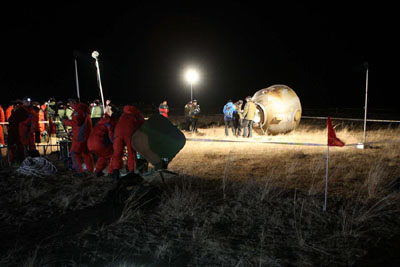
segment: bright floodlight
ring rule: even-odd
[[[188,70],[186,73],[185,77],[187,81],[191,83],[192,85],[192,83],[196,83],[198,81],[199,77],[198,73],[194,70]]]
[[[99,54],[97,51],[93,51],[92,53],[92,57],[96,59],[98,58]]]

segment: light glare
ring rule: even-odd
[[[188,70],[186,73],[185,77],[187,81],[191,83],[192,84],[197,82],[199,78],[199,77],[198,73],[194,70]]]

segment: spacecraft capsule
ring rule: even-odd
[[[253,95],[252,100],[256,103],[257,109],[255,121],[264,133],[273,134],[287,133],[297,128],[300,122],[302,111],[300,100],[296,93],[289,87],[285,85],[274,85],[267,88],[259,90]]]

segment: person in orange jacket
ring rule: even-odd
[[[15,108],[15,101],[12,101],[8,107],[7,108],[5,112],[7,122],[8,120],[9,122],[9,119]]]
[[[169,108],[167,104],[167,101],[165,100],[160,104],[159,109],[160,116],[161,115],[165,117],[168,118]]]
[[[72,134],[71,157],[73,166],[76,172],[74,175],[76,177],[82,177],[87,176],[83,169],[81,157],[82,157],[86,165],[88,172],[93,172],[94,166],[93,157],[88,148],[87,143],[92,127],[90,114],[90,110],[88,105],[81,102],[77,102],[71,99],[69,101],[74,110],[72,117],[72,120],[64,120],[65,126],[72,126]]]
[[[127,165],[130,172],[134,172],[136,157],[136,151],[132,148],[131,141],[132,136],[141,126],[144,122],[144,118],[140,111],[136,107],[132,105],[128,105],[124,107],[123,112],[118,121],[115,128],[115,134],[113,148],[114,150],[112,158],[112,168],[113,170],[112,177],[117,180],[119,179],[119,171],[123,166],[123,159],[125,145],[127,147],[128,155],[128,160]]]
[[[40,105],[40,103],[37,107],[39,108],[38,115],[39,113],[39,121],[45,121],[47,120],[46,111],[46,105]],[[41,134],[48,130],[46,130],[46,123],[41,123],[43,122],[39,123],[39,126]]]
[[[6,146],[5,145],[4,134],[3,127],[5,127],[5,124],[0,124],[0,147]],[[0,123],[4,123],[5,121],[5,114],[3,109],[1,105],[0,106]]]
[[[114,112],[111,117],[107,114],[97,122],[96,126],[95,126],[90,134],[88,141],[88,147],[89,151],[93,153],[98,157],[95,169],[96,177],[100,177],[103,176],[103,171],[107,164],[109,165],[108,170],[108,174],[111,175],[112,173],[112,165],[113,147],[114,131],[118,118],[118,113]]]

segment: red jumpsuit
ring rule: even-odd
[[[113,147],[114,151],[112,159],[112,166],[113,170],[117,170],[123,168],[123,161],[124,147],[127,146],[128,156],[128,168],[130,172],[133,172],[135,167],[136,151],[132,148],[131,143],[131,138],[134,133],[139,129],[144,122],[144,118],[138,109],[133,106],[125,106],[123,114],[121,115],[115,128],[115,134]]]
[[[35,149],[34,135],[36,127],[38,127],[36,119],[34,117],[34,112],[33,107],[21,106],[15,110],[9,118],[8,140],[9,152],[9,162],[12,163],[17,156],[21,161],[25,158],[27,150],[31,150]]]
[[[5,124],[0,124],[0,143],[1,145],[5,145],[4,137],[4,133],[3,129],[5,126]],[[5,122],[5,114],[3,109],[1,105],[0,106],[0,122]]]
[[[88,149],[87,143],[92,127],[89,107],[83,103],[77,103],[74,107],[74,111],[72,115],[72,120],[65,120],[65,126],[72,126],[72,136],[71,157],[73,166],[78,173],[83,173],[83,170],[81,157],[82,157],[87,167],[87,172],[93,172],[94,166],[93,159],[92,155]]]
[[[25,108],[29,113],[29,114],[28,118],[21,122],[20,121],[19,128],[19,132],[20,138],[22,145],[28,148],[28,150],[34,150],[36,149],[35,142],[35,135],[39,130],[39,124],[38,122],[39,120],[37,111],[35,110],[33,106],[28,106],[30,107],[22,107]]]
[[[110,117],[111,116],[106,115],[105,117],[99,120],[94,128],[90,134],[88,141],[88,150],[98,156],[98,159],[96,165],[96,172],[102,172],[109,162],[108,174],[112,174],[112,164],[110,161],[112,157],[113,153],[113,142],[115,123]]]
[[[9,105],[11,106],[7,107],[6,111],[5,115],[6,113],[6,120],[9,121],[9,119],[12,114],[14,107],[14,105]]]

